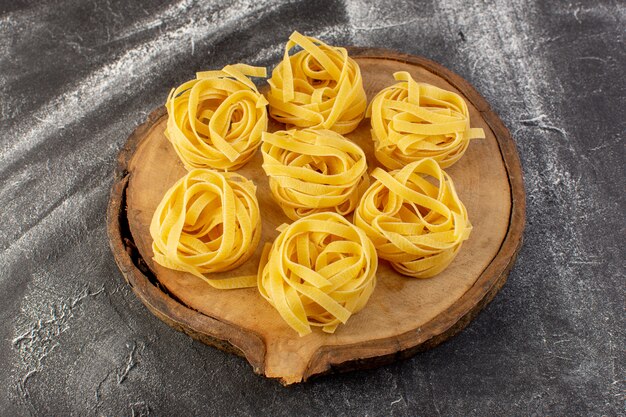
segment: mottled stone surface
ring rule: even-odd
[[[52,0],[46,1],[2,1],[0,12],[0,414],[8,416],[35,415],[377,415],[624,415],[626,318],[624,313],[626,212],[624,132],[626,128],[625,45],[626,6],[615,0],[565,2],[466,0],[374,3],[346,0],[316,2],[236,1],[103,1]],[[170,88],[198,71],[240,61],[270,66],[278,61],[283,43],[294,28],[336,44],[384,47],[432,58],[468,79],[487,99],[514,135],[524,168],[528,208],[524,247],[504,289],[464,332],[438,348],[399,363],[374,370],[327,377],[287,389],[254,374],[244,360],[203,345],[167,327],[148,312],[125,285],[109,250],[105,229],[105,212],[116,154],[131,131],[154,108],[162,104]]]

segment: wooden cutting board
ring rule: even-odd
[[[369,101],[381,89],[394,83],[393,72],[408,71],[419,82],[425,82],[462,94],[468,103],[472,127],[483,127],[487,139],[472,141],[464,157],[447,171],[453,179],[474,227],[472,234],[448,269],[436,277],[424,280],[407,278],[394,271],[385,261],[381,261],[377,274],[378,284],[366,307],[331,335],[318,331],[300,338],[255,289],[217,290],[192,275],[164,268],[153,261],[149,225],[155,209],[167,189],[186,173],[164,133],[167,116],[164,108],[157,109],[133,132],[120,154],[108,210],[108,233],[113,254],[123,275],[135,293],[154,314],[169,325],[207,344],[245,357],[256,372],[288,384],[300,382],[318,374],[376,366],[413,355],[418,351],[434,347],[463,329],[495,295],[504,283],[521,244],[525,213],[525,198],[521,168],[515,145],[506,127],[472,86],[456,74],[427,59],[379,49],[349,48],[350,55],[359,63]],[[238,172],[255,182],[263,221],[263,235],[255,256],[238,269],[217,275],[223,277],[256,273],[263,243],[272,241],[278,234],[276,227],[289,221],[272,199],[267,179],[261,167],[261,151]],[[373,155],[369,119],[365,119],[348,137],[365,150],[370,172],[378,165]],[[282,127],[275,123],[270,127],[275,130]]]

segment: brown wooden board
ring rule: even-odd
[[[426,82],[461,94],[468,102],[472,127],[483,127],[487,139],[473,141],[462,159],[446,170],[452,177],[460,197],[466,206],[474,228],[472,234],[448,269],[432,279],[412,279],[400,275],[382,260],[377,273],[378,284],[367,306],[331,335],[318,331],[300,338],[255,289],[217,290],[192,275],[164,268],[153,261],[149,225],[155,209],[167,189],[186,172],[164,134],[166,115],[164,108],[157,109],[133,132],[120,154],[108,210],[108,233],[113,254],[123,275],[141,301],[158,317],[171,326],[207,344],[244,356],[251,364],[255,372],[288,384],[300,382],[318,374],[377,366],[435,346],[463,329],[495,295],[504,283],[521,244],[525,218],[525,198],[521,168],[515,145],[503,123],[471,85],[454,73],[427,59],[379,49],[349,48],[350,53],[360,66],[369,100],[381,89],[394,83],[393,72],[407,70],[417,81]],[[267,179],[261,167],[261,151],[238,172],[255,182],[262,215],[263,237],[255,255],[238,269],[217,275],[223,277],[256,273],[263,242],[272,242],[277,235],[276,227],[289,221],[272,199]],[[365,149],[370,171],[379,165],[373,156],[369,119],[365,119],[348,137]]]

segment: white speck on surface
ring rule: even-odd
[[[126,346],[131,349],[130,350],[125,366],[117,372],[117,384],[119,385],[123,383],[126,379],[131,371],[138,363],[136,357],[137,345],[136,341],[131,344]],[[142,343],[140,346],[140,350],[143,351],[145,348],[145,344]]]
[[[20,358],[23,375],[17,382],[17,390],[24,400],[28,402],[29,394],[27,382],[34,374],[43,370],[45,365],[45,360],[53,351],[59,347],[57,340],[60,335],[69,329],[72,320],[80,304],[85,298],[99,296],[104,290],[104,286],[98,290],[92,292],[88,288],[84,288],[74,296],[50,305],[45,313],[38,316],[26,326],[26,330],[22,329],[12,341],[12,345],[18,352]],[[32,315],[34,311],[30,310],[22,312],[26,315]]]

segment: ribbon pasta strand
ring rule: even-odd
[[[187,82],[172,90],[167,100],[168,121],[165,133],[187,170],[198,168],[210,168],[222,170],[236,170],[250,160],[260,144],[262,132],[268,129],[267,101],[248,77],[266,77],[266,69],[242,64],[225,66],[222,70],[199,72],[196,79]]]
[[[150,227],[150,231],[153,241],[154,260],[164,267],[190,273],[202,279],[212,286],[219,289],[230,289],[256,286],[256,276],[249,276],[221,279],[211,279],[208,274],[230,270],[239,266],[251,257],[258,245],[261,235],[261,221],[255,185],[244,177],[236,173],[222,172],[206,169],[194,169],[182,178],[167,191],[154,213]]]
[[[258,287],[261,294],[279,313],[286,323],[302,336],[311,333],[311,326],[317,326],[327,333],[333,333],[339,324],[346,323],[350,316],[364,307],[375,287],[378,262],[375,247],[363,231],[350,223],[338,213],[318,213],[299,220],[284,228],[271,247],[267,246],[259,269]]]
[[[485,138],[483,128],[470,128],[470,119],[467,105],[461,95],[424,83],[417,83],[408,72],[395,72],[394,77],[399,83],[381,90],[375,97],[367,109],[367,117],[371,117],[372,135],[375,142],[375,156],[387,169],[399,169],[412,162],[426,158],[433,158],[444,168],[449,167],[460,159],[468,147],[470,139]]]
[[[452,180],[432,158],[411,163],[398,171],[387,172],[379,168],[375,169],[371,174],[376,180],[365,193],[355,213],[354,220],[355,224],[363,229],[373,242],[380,258],[388,260],[399,273],[415,278],[429,278],[443,271],[455,257],[464,241],[468,238],[472,229],[465,207],[460,200],[455,190]]]
[[[317,212],[332,211],[345,215],[354,211],[362,194],[369,185],[369,180],[365,155],[362,149],[338,133],[328,130],[305,129],[299,130],[280,131],[273,133],[264,132],[261,148],[264,160],[263,168],[270,179],[269,184],[274,198],[289,218],[295,220]]]
[[[270,90],[267,94],[271,116],[278,121],[299,128],[313,127],[333,130],[341,134],[349,133],[355,129],[364,116],[366,108],[366,96],[359,66],[348,54],[345,48],[330,46],[317,39],[294,32],[290,37],[286,45],[283,60],[276,66],[269,81]],[[289,56],[290,50],[299,45],[303,50]]]

